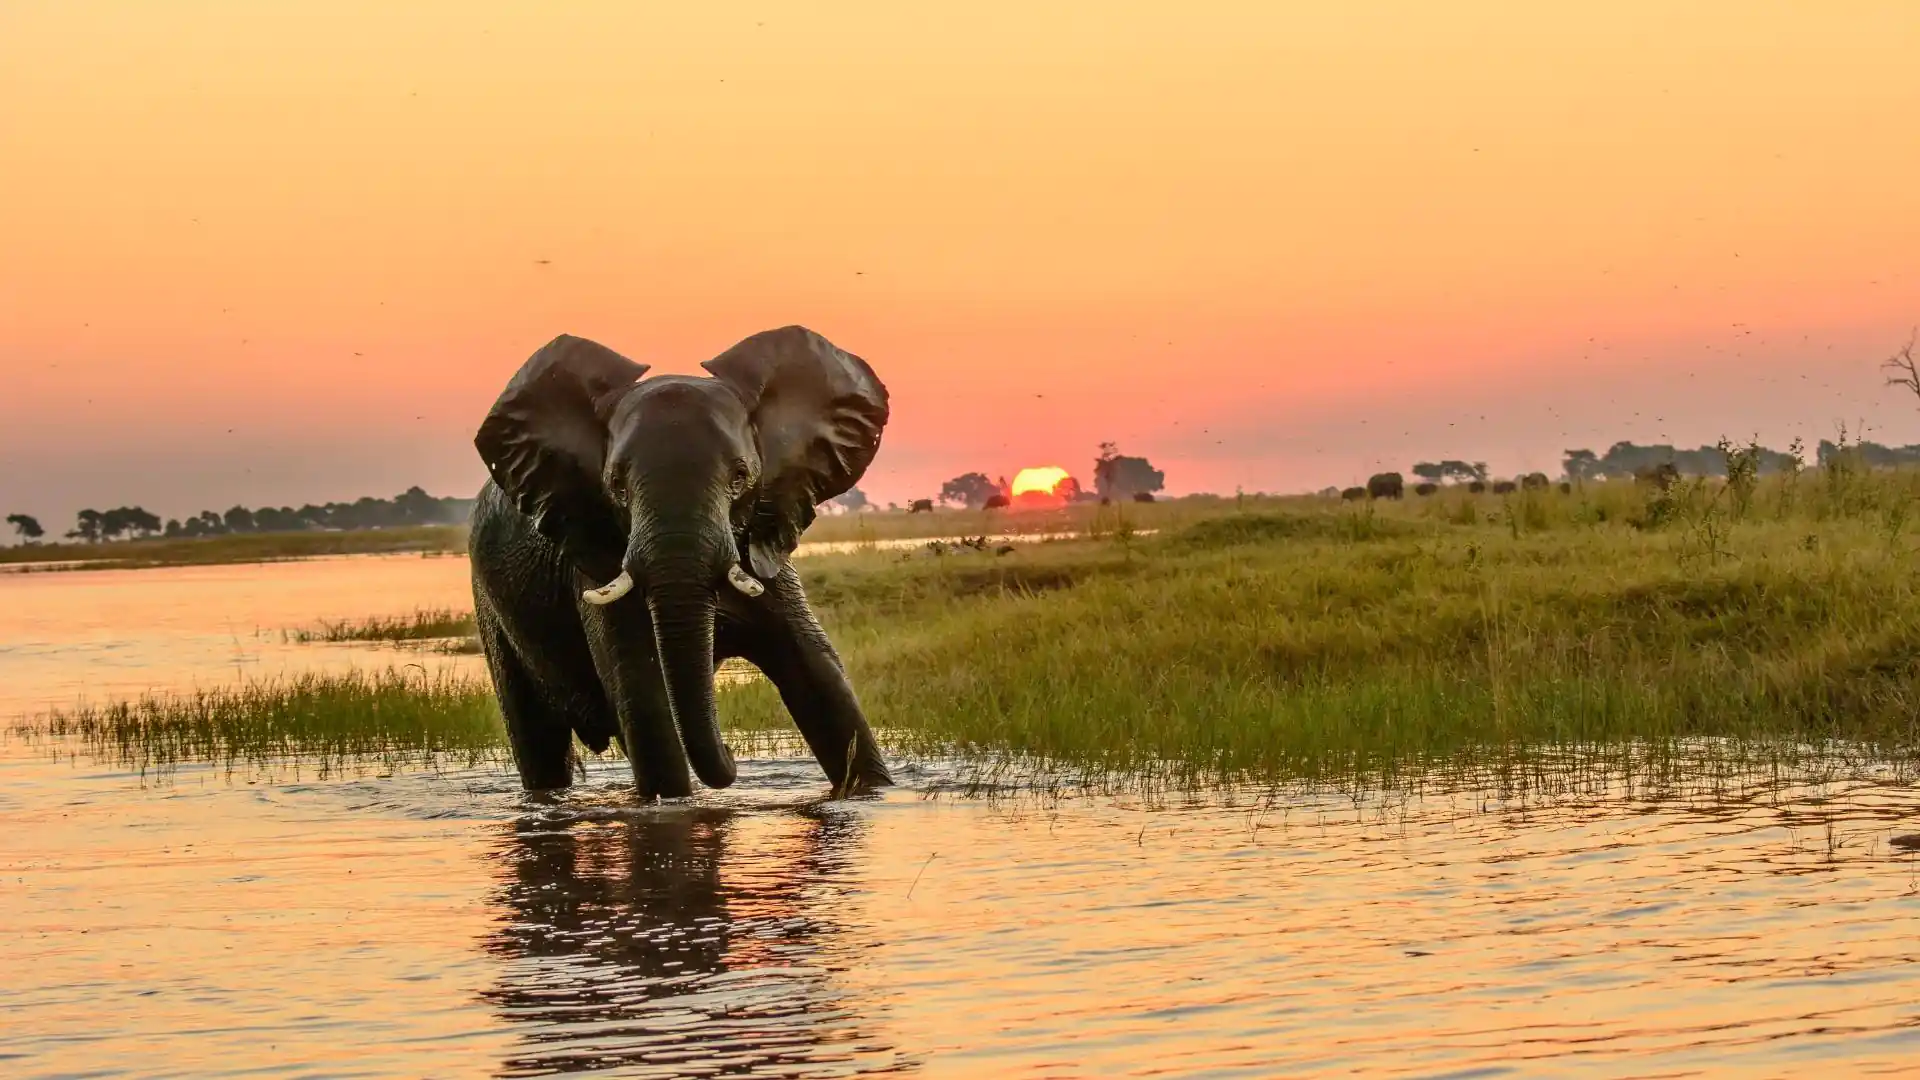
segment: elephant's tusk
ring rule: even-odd
[[[632,589],[635,583],[630,571],[623,570],[615,579],[603,587],[584,591],[582,595],[587,602],[596,605],[606,605],[618,600],[627,595]]]
[[[727,576],[729,583],[739,591],[749,597],[758,597],[764,593],[764,584],[749,575],[739,564],[729,565]]]

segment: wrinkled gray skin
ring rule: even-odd
[[[713,677],[718,660],[743,657],[768,676],[837,792],[891,783],[861,707],[789,560],[817,505],[854,486],[876,454],[888,413],[886,390],[865,362],[797,325],[756,334],[703,365],[713,376],[642,376],[647,369],[591,341],[563,334],[534,354],[507,385],[474,440],[491,475],[473,512],[470,548],[477,624],[523,786],[531,791],[565,788],[575,774],[571,735],[598,753],[619,739],[643,797],[690,795],[689,767],[709,787],[729,786],[737,771],[717,725]],[[597,605],[583,594],[614,582],[624,571],[635,584],[625,596]]]

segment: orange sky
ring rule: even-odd
[[[869,359],[892,389],[895,416],[866,490],[881,501],[928,495],[955,472],[1060,463],[1085,480],[1103,438],[1166,469],[1170,491],[1300,490],[1439,455],[1553,471],[1562,447],[1759,434],[1777,444],[1864,419],[1886,441],[1920,441],[1920,409],[1881,390],[1875,365],[1920,319],[1920,4],[1902,1],[1563,4],[1516,0],[1377,3],[825,3],[797,5],[376,3],[58,2],[0,5],[0,505],[64,522],[79,505],[143,502],[158,513],[387,494],[410,484],[467,495],[483,478],[470,433],[516,364],[558,331],[587,335],[665,370],[685,370],[756,329],[801,321]]]

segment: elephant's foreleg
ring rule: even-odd
[[[507,730],[516,768],[526,791],[563,790],[572,784],[575,763],[572,744],[572,729],[565,717],[556,712],[540,687],[498,627],[487,617],[482,615],[477,626]]]
[[[832,645],[807,602],[795,572],[788,566],[768,589],[773,622],[742,653],[772,681],[817,761],[838,791],[889,785],[892,781],[865,715]]]
[[[680,798],[693,793],[688,760],[674,723],[654,642],[652,624],[644,603],[635,602],[624,605],[611,605],[587,615],[595,666],[617,719],[623,749],[629,760],[637,790],[641,797]]]

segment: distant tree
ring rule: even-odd
[[[1416,478],[1436,484],[1449,482],[1464,483],[1477,479],[1485,480],[1486,463],[1471,463],[1456,459],[1448,459],[1437,462],[1417,462],[1410,470]]]
[[[119,540],[128,529],[130,524],[126,517],[124,508],[113,508],[101,513],[98,525],[98,533],[101,538],[108,541]]]
[[[1816,462],[1824,469],[1843,459],[1849,458],[1867,468],[1891,468],[1920,464],[1920,445],[1892,447],[1868,441],[1837,444],[1830,440],[1822,439],[1816,447]],[[1769,471],[1763,461],[1762,471]]]
[[[1069,476],[1057,484],[1054,489],[1054,494],[1067,502],[1079,501],[1083,494],[1081,487],[1077,479]]]
[[[871,509],[872,505],[865,494],[855,487],[828,501],[830,505],[835,506],[846,512],[856,512]]]
[[[184,535],[191,537],[217,536],[226,534],[228,530],[223,518],[215,512],[208,510],[187,519],[183,524]]]
[[[6,523],[12,526],[19,537],[26,543],[34,543],[44,536],[44,530],[40,523],[34,517],[21,513],[10,514],[6,519]]]
[[[232,507],[223,515],[222,519],[227,531],[236,533],[255,532],[255,520],[253,512],[247,508],[237,505]]]
[[[1147,459],[1120,455],[1114,442],[1102,442],[1100,446],[1094,469],[1095,490],[1103,498],[1126,498],[1139,493],[1154,493],[1164,488],[1164,473],[1151,467]]]
[[[1570,449],[1563,452],[1563,470],[1568,479],[1575,482],[1586,482],[1601,479],[1604,475],[1598,456],[1593,451],[1584,449]]]
[[[75,528],[66,534],[67,538],[81,540],[88,543],[97,542],[101,537],[101,512],[91,509],[83,509],[77,515]]]
[[[99,531],[102,538],[112,540],[127,536],[150,536],[161,531],[162,523],[160,519],[143,508],[137,507],[118,507],[100,514]]]
[[[167,538],[178,538],[185,534],[182,524],[178,519],[168,519],[164,527],[163,536]]]
[[[981,509],[990,498],[1000,493],[999,489],[985,473],[973,472],[953,478],[944,484],[937,498],[943,503],[958,503],[970,509]]]
[[[1920,398],[1920,360],[1915,357],[1915,347],[1920,344],[1920,330],[1916,330],[1904,347],[1882,362],[1881,368],[1887,373],[1886,382],[1888,386],[1905,388]]]

